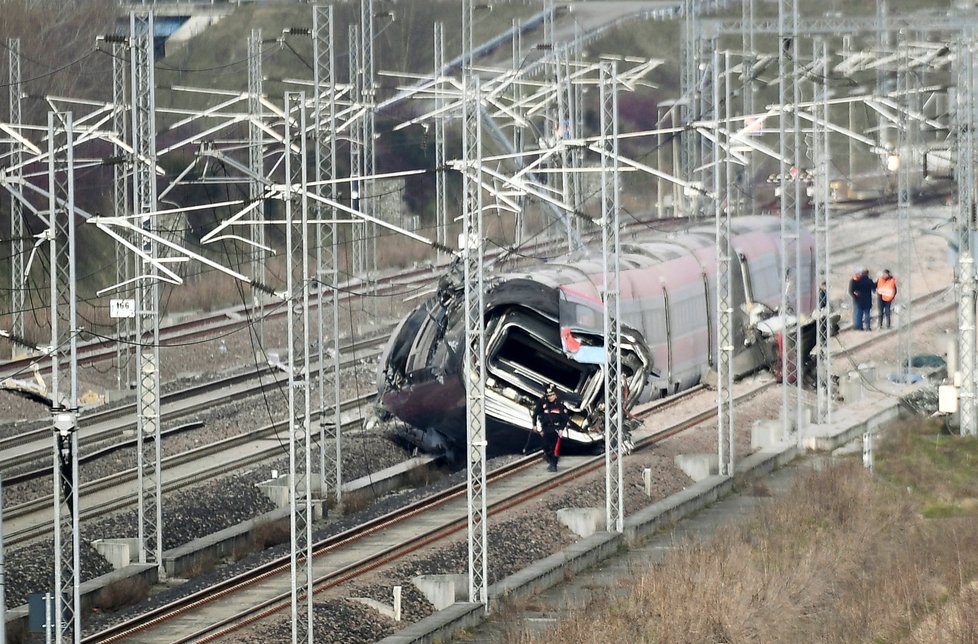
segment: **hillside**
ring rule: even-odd
[[[236,91],[247,90],[247,41],[253,29],[260,29],[264,40],[262,56],[263,94],[279,105],[285,91],[305,88],[312,77],[312,44],[309,35],[282,36],[284,29],[311,27],[312,7],[306,3],[284,2],[241,3],[232,13],[196,37],[170,48],[156,67],[158,108],[199,109],[219,103],[225,97],[172,90],[176,86]],[[21,37],[23,58],[22,77],[28,98],[24,102],[24,122],[45,123],[47,105],[38,98],[51,94],[107,101],[112,60],[107,45],[95,37],[113,31],[113,13],[123,8],[107,0],[60,3],[3,0],[0,37]],[[379,102],[415,80],[403,74],[428,74],[433,66],[433,23],[444,23],[446,61],[460,54],[461,7],[457,0],[416,0],[400,2],[378,0],[374,5],[374,50]],[[624,132],[654,128],[661,102],[677,98],[679,44],[683,26],[679,21],[624,20],[584,46],[582,60],[595,60],[604,55],[655,57],[665,61],[643,82],[619,98],[620,129]],[[433,138],[421,126],[394,131],[394,125],[427,109],[426,104],[405,102],[377,116],[377,169],[382,172],[434,167]],[[114,280],[114,247],[104,235],[82,225],[79,244],[87,250],[78,257],[83,300]],[[543,3],[512,0],[477,6],[474,22],[475,42],[482,43],[543,10]],[[582,33],[626,7],[641,7],[650,3],[595,0],[564,5],[553,28],[560,34]],[[76,202],[90,212],[110,212],[111,169],[107,166],[88,167],[77,177]],[[425,230],[433,226],[433,174],[411,179],[393,200],[402,213],[417,216]],[[349,25],[360,21],[359,2],[335,4],[334,47],[339,82],[349,78]],[[180,190],[169,197],[184,205],[214,202],[244,196],[243,186],[208,184]],[[830,14],[844,16],[873,14],[876,5],[855,0],[834,0],[824,3],[800,3],[803,16]],[[636,172],[625,178],[627,208],[642,209],[653,199],[654,183]],[[160,159],[166,175],[160,178],[161,189],[193,161],[197,152],[189,146]],[[32,273],[30,308],[42,318],[47,307],[46,274],[38,267]],[[185,238],[192,245],[226,211],[195,215],[186,225]],[[656,144],[644,139],[622,145],[625,153],[648,164],[656,163]],[[927,7],[944,8],[948,3],[895,0],[888,3],[893,15]],[[530,61],[545,32],[539,28],[522,36],[523,63]],[[510,67],[513,56],[506,45],[480,63]],[[216,256],[238,264],[246,257],[240,248],[229,245],[216,251]],[[173,142],[165,130],[177,116],[159,116],[160,146]],[[586,94],[585,122],[594,127],[596,93]],[[776,83],[757,93],[757,106],[776,101]],[[0,197],[0,227],[9,231],[9,199]],[[776,2],[754,2],[757,16],[774,15]],[[425,249],[410,249],[398,261],[409,262],[427,258]],[[92,300],[93,309],[86,314],[93,322],[104,316],[104,302]],[[757,37],[758,51],[777,51],[773,38]],[[0,284],[10,284],[9,263],[0,263]],[[28,220],[30,240],[41,230],[39,219]],[[220,133],[222,137],[245,136],[243,126]],[[874,38],[855,39],[854,48],[874,46]],[[731,36],[721,44],[737,50],[740,38]],[[740,18],[742,8],[735,2],[726,17]],[[450,187],[450,203],[458,203],[457,182]],[[340,174],[346,171],[347,157],[342,153],[338,162]],[[7,55],[0,58],[3,77],[7,78]],[[448,155],[458,155],[457,133]],[[858,127],[866,126],[866,114],[858,114]],[[175,306],[194,308],[193,296],[185,302]],[[769,73],[761,80],[774,84],[777,78]],[[94,154],[108,156],[104,146]],[[234,289],[223,297],[237,298]]]

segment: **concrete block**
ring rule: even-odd
[[[606,527],[607,513],[605,509],[590,507],[586,508],[564,508],[557,510],[557,517],[560,522],[580,537],[588,537],[599,531],[604,531]]]
[[[370,598],[362,597],[349,597],[350,600],[363,604],[377,611],[381,614],[391,619],[395,619],[395,610],[390,606],[388,606],[382,602]]]
[[[856,368],[861,376],[862,383],[865,385],[872,385],[876,383],[877,379],[877,369],[875,364],[871,363],[862,363]]]
[[[315,498],[311,500],[312,516],[312,522],[320,522],[327,516],[327,501],[322,499],[317,499]]]
[[[847,378],[841,380],[839,384],[840,388],[840,392],[846,404],[851,404],[859,402],[863,399],[862,374],[857,370],[848,372]]]
[[[781,443],[784,439],[782,422],[775,420],[756,420],[751,429],[751,445],[752,451],[764,450]]]
[[[114,570],[118,570],[130,565],[134,556],[138,556],[140,541],[136,538],[120,538],[118,539],[97,539],[92,542],[93,547],[111,564]]]
[[[288,507],[290,500],[290,490],[288,473],[256,484],[255,484],[264,495],[277,507]],[[322,509],[314,507],[319,503],[315,497],[320,494],[318,475],[311,482],[311,493],[314,497],[313,503],[314,509],[314,513],[318,512],[318,516],[313,520],[319,520],[322,516]],[[306,494],[305,487],[300,487],[299,494]]]
[[[109,389],[105,391],[106,403],[113,403],[121,401],[134,396],[132,391],[127,389]]]
[[[468,576],[464,574],[437,574],[435,575],[424,575],[413,578],[412,582],[425,596],[432,604],[436,610],[441,610],[454,604],[456,600],[456,591],[468,592]]]
[[[255,484],[260,490],[277,508],[288,507],[289,503],[289,496],[290,492],[287,477],[281,477],[277,478],[271,479]]]
[[[718,459],[718,455],[714,453],[712,454],[680,454],[675,456],[674,461],[676,465],[694,481],[700,481],[717,474],[719,470]]]

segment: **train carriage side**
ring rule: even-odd
[[[655,359],[655,372],[650,397],[660,397],[686,389],[698,383],[711,359],[710,338],[706,289],[701,264],[688,249],[674,242],[656,242],[629,248],[633,253],[644,257],[644,266],[628,274],[636,300],[641,308],[641,328]]]
[[[793,244],[787,244],[788,256],[784,263],[781,257],[780,225],[777,220],[766,220],[750,216],[737,225],[734,240],[735,249],[740,260],[748,302],[761,303],[772,311],[780,310],[781,303],[782,272],[785,266],[793,274],[795,266],[795,256]],[[797,282],[797,313],[804,318],[810,315],[814,308],[816,293],[814,282],[815,267],[814,238],[803,228],[798,234],[801,259],[801,274]],[[790,235],[795,233],[793,223],[786,232]]]

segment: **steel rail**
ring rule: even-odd
[[[241,434],[233,436],[164,458],[162,462],[164,470],[207,458],[217,460],[218,464],[198,470],[193,475],[177,479],[166,479],[163,488],[164,494],[182,489],[199,482],[216,478],[239,469],[274,458],[283,451],[280,445],[265,448],[233,461],[211,458],[216,455],[271,436],[280,435],[287,430],[288,421],[284,420]],[[81,500],[122,484],[136,481],[137,473],[135,467],[80,485]],[[54,499],[50,495],[4,509],[4,519],[7,525],[50,509]],[[98,505],[86,505],[78,518],[82,521],[88,521],[134,504],[136,497],[134,486],[133,493],[126,496],[119,496]],[[30,528],[4,533],[4,543],[10,547],[51,533],[51,520],[30,521]],[[374,396],[370,393],[342,403],[341,410],[358,409],[365,403],[369,403]],[[343,426],[349,430],[362,424],[363,418],[357,415],[344,421]],[[319,417],[316,411],[313,418]]]
[[[214,400],[208,400],[189,407],[180,407],[179,403],[214,392],[244,385],[247,389],[233,392],[235,397],[252,395],[268,387],[284,386],[287,376],[283,371],[263,364],[258,370],[246,372],[199,384],[163,395],[162,404],[168,408],[161,413],[167,422],[214,404]],[[0,466],[8,470],[39,460],[50,459],[50,445],[46,441],[50,438],[51,428],[45,427],[0,440]],[[82,447],[114,439],[128,430],[132,430],[134,421],[86,432],[97,424],[111,422],[127,417],[135,418],[136,402],[131,402],[120,406],[83,415],[79,422],[83,429],[79,439]],[[378,335],[356,343],[357,352],[343,360],[343,367],[353,366],[365,357],[375,354],[387,339],[387,335]],[[36,450],[11,457],[4,456],[3,450],[13,445],[21,445],[34,440],[39,443]],[[9,476],[4,479],[5,484],[15,484],[17,476]],[[313,361],[312,368],[318,371],[318,361]],[[272,380],[263,380],[271,376]]]

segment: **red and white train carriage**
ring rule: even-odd
[[[599,446],[603,440],[603,348],[600,291],[604,282],[600,254],[575,254],[522,271],[491,277],[486,295],[487,436],[491,453],[519,450],[533,440],[531,415],[534,404],[550,383],[558,388],[573,417],[568,439],[579,447]],[[716,247],[713,224],[688,227],[681,231],[652,233],[650,241],[623,244],[619,260],[623,363],[627,407],[696,386],[715,368],[717,345]],[[427,450],[454,452],[465,440],[465,398],[462,380],[463,291],[459,275],[444,278],[437,294],[405,318],[392,337],[378,370],[378,403],[384,414],[403,420],[412,439]],[[782,262],[779,218],[755,216],[734,219],[731,234],[737,257],[731,264],[735,377],[769,366],[777,355],[777,341],[762,329],[783,327],[785,321],[772,322],[781,303],[782,270],[795,273],[795,257]],[[814,239],[805,229],[798,232],[801,273],[797,278],[797,311],[787,323],[809,325],[816,302]]]

